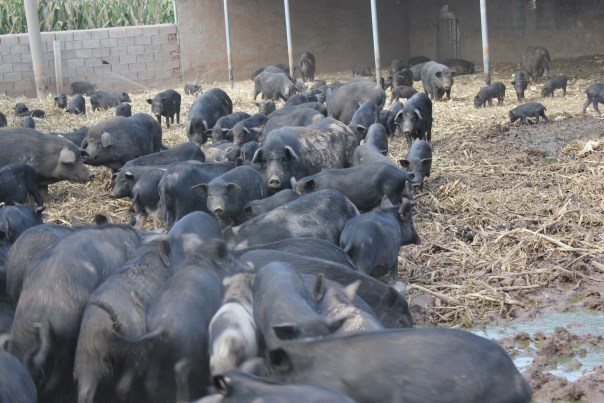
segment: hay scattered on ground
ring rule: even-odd
[[[419,322],[467,327],[498,317],[514,317],[519,311],[535,305],[538,295],[564,284],[601,284],[604,279],[604,120],[590,108],[585,116],[581,112],[585,97],[582,90],[592,82],[604,82],[603,57],[587,57],[569,60],[554,60],[552,74],[566,74],[572,77],[565,99],[558,90],[555,98],[539,99],[541,83],[531,84],[526,95],[528,100],[536,100],[543,103],[552,122],[543,126],[545,133],[566,122],[576,131],[576,139],[566,143],[562,140],[553,152],[519,144],[516,138],[528,138],[542,127],[517,128],[510,125],[507,111],[519,104],[510,83],[516,65],[493,65],[493,82],[501,81],[508,87],[504,105],[475,110],[472,99],[482,84],[482,74],[458,77],[452,91],[453,101],[435,103],[433,137],[434,160],[432,175],[428,178],[424,192],[418,195],[415,220],[418,232],[424,241],[421,245],[402,247],[399,259],[399,274],[409,283],[408,290],[412,303],[428,296],[430,301],[422,307]],[[84,185],[64,182],[51,185],[45,213],[46,221],[58,223],[91,222],[96,213],[106,213],[114,222],[128,222],[129,199],[114,200],[108,196],[111,178],[109,170],[97,166],[95,181]],[[52,97],[43,101],[0,96],[0,110],[11,120],[15,102],[26,102],[30,109],[38,108],[47,111],[47,120],[36,119],[37,128],[42,131],[65,132],[91,125],[114,114],[113,110],[91,113],[84,117],[68,115],[54,107]],[[231,96],[237,111],[255,112],[252,81],[246,80],[229,89],[227,83],[202,83],[204,90],[219,85]],[[164,144],[170,146],[185,141],[186,114],[195,97],[183,95],[181,123],[164,130]],[[147,100],[159,90],[150,90],[132,95],[134,112],[149,112]],[[407,148],[404,138],[391,139],[390,158],[397,160],[405,156]],[[328,81],[351,79],[350,73],[317,76]],[[147,229],[155,228],[159,223],[149,222]]]

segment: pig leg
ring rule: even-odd
[[[148,368],[144,383],[145,390],[147,394],[147,398],[151,400],[156,394],[156,389],[159,384],[159,368],[157,364],[158,363],[154,363]]]
[[[96,390],[98,383],[95,376],[88,374],[78,378],[78,403],[93,403]]]
[[[116,386],[116,392],[120,399],[125,400],[129,391],[130,391],[135,377],[137,373],[136,368],[132,367],[127,367],[120,378]]]
[[[598,98],[595,98],[593,101],[593,106],[595,110],[599,115],[600,113],[598,106]]]
[[[35,183],[33,184],[32,184],[31,188],[28,189],[28,193],[33,197],[35,201],[38,206],[42,206],[44,203],[44,202],[37,187]]]
[[[188,380],[191,369],[191,364],[189,360],[185,358],[178,361],[174,366],[176,383],[177,387],[176,403],[184,403],[189,402],[189,384]]]
[[[176,120],[177,124],[180,124],[180,112],[176,112]]]
[[[590,103],[592,103],[592,101],[590,97],[588,97],[586,102],[585,103],[583,107],[583,113],[586,113],[586,110]],[[597,104],[597,101],[596,102]]]
[[[549,120],[545,114],[545,113],[543,110],[540,114],[543,118],[545,122],[548,122]],[[536,118],[539,119],[539,117]]]
[[[391,271],[392,275],[393,283],[395,283],[399,281],[398,266],[398,262],[392,266]]]

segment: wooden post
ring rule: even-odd
[[[40,32],[37,11],[36,0],[24,0],[25,11],[29,37],[29,43],[32,60],[37,95],[39,99],[45,99],[49,93],[49,86],[47,78],[47,73],[44,64],[42,53],[41,37]]]

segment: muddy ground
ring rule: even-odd
[[[423,244],[403,247],[399,257],[399,274],[408,284],[408,294],[415,322],[421,326],[444,326],[473,328],[498,320],[508,320],[512,323],[537,318],[550,312],[559,312],[579,308],[602,312],[604,307],[604,116],[597,115],[590,106],[586,114],[582,113],[585,86],[593,82],[604,82],[604,55],[553,61],[552,75],[565,74],[571,77],[566,98],[557,90],[554,98],[540,99],[541,82],[530,83],[526,97],[545,104],[550,123],[525,126],[509,123],[508,111],[518,105],[514,91],[510,84],[516,65],[492,65],[492,82],[501,81],[508,87],[504,105],[475,109],[471,101],[483,82],[482,74],[457,77],[452,90],[452,101],[435,103],[432,141],[434,157],[432,173],[422,193],[416,195],[415,223]],[[94,168],[98,177],[90,184],[61,183],[50,186],[45,215],[47,222],[67,223],[90,222],[96,213],[106,213],[114,222],[128,222],[129,200],[113,200],[108,196],[111,174],[106,168]],[[572,383],[547,373],[540,364],[554,350],[534,348],[534,363],[524,372],[534,389],[536,401],[567,400],[604,401],[603,368],[599,367]],[[47,119],[36,121],[38,130],[64,132],[87,126],[112,115],[112,111],[90,113],[85,117],[70,116],[55,108],[51,97],[43,101],[0,96],[0,110],[11,119],[15,102],[26,102],[31,109],[38,108],[47,110]],[[218,85],[229,93],[237,111],[255,112],[252,81],[243,81],[230,90],[226,83],[202,83],[204,90]],[[182,122],[164,130],[164,143],[169,146],[185,141],[186,112],[194,100],[193,96],[183,96]],[[146,100],[159,90],[149,89],[133,95],[133,112],[148,111]],[[389,155],[395,161],[405,156],[408,148],[403,138],[391,139]],[[500,341],[513,354],[523,340],[543,337],[535,334]],[[552,340],[573,337],[571,328],[543,336]],[[316,78],[330,81],[351,79],[349,72],[330,76],[318,74]],[[603,328],[593,328],[591,341],[602,348]],[[158,228],[161,223],[151,221],[146,228]]]

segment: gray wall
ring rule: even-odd
[[[553,59],[560,58],[604,53],[604,0],[537,0],[537,10],[529,10],[527,0],[487,0],[489,31],[490,58],[492,62],[520,62],[523,50],[529,45],[539,45],[548,48]],[[414,55],[423,55],[433,58],[437,57],[436,31],[440,6],[446,3],[459,19],[460,35],[460,57],[482,64],[482,51],[479,0],[408,0],[409,10],[410,52]]]
[[[336,71],[349,70],[354,63],[373,65],[373,45],[370,2],[345,0],[317,0],[297,1],[290,1],[294,61],[296,65],[301,52],[310,51],[316,56],[317,74]],[[232,56],[235,80],[246,80],[255,69],[268,64],[287,63],[287,50],[283,1],[248,0],[229,2]],[[203,80],[208,81],[228,79],[223,7],[223,0],[177,0],[177,15],[185,81]],[[405,58],[409,57],[408,25],[405,1],[378,0],[378,18],[380,29],[380,42],[382,65],[388,66],[392,58]]]
[[[519,62],[524,48],[529,45],[540,45],[548,48],[553,59],[567,57],[604,53],[604,0],[537,0],[537,10],[529,10],[529,0],[487,0],[491,62]],[[370,6],[369,0],[309,0],[290,2],[295,63],[302,52],[311,51],[317,57],[317,73],[349,70],[353,63],[373,65],[373,51]],[[447,4],[459,19],[460,35],[460,57],[478,63],[482,63],[482,51],[479,0],[377,0],[382,67],[387,67],[393,58],[407,59],[410,55],[423,55],[437,59],[437,27],[440,7]],[[252,71],[263,65],[288,62],[283,0],[230,1],[231,40],[235,80],[247,79]],[[227,63],[222,0],[176,0],[183,60],[183,69],[186,81],[202,80],[206,81],[227,80]]]
[[[55,82],[53,40],[61,41],[61,49],[64,91],[69,92],[69,83],[75,81],[87,81],[97,84],[97,88],[107,90],[120,90],[141,89],[141,87],[119,78],[119,75],[147,87],[163,87],[181,82],[179,51],[176,33],[176,27],[173,23],[164,25],[141,26],[41,33],[43,56],[47,70],[51,92],[55,92],[56,86]],[[0,35],[0,92],[13,96],[25,95],[36,96],[34,77],[28,34]],[[111,64],[103,64],[102,59]]]

